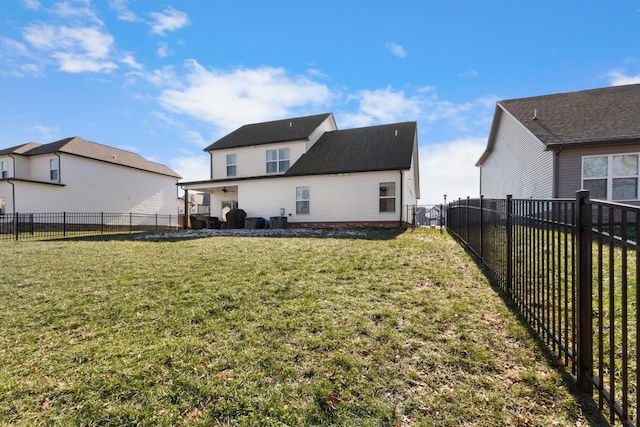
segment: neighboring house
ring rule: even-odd
[[[33,213],[88,212],[158,214],[176,215],[177,183],[180,176],[169,167],[148,161],[137,154],[88,141],[78,137],[73,137],[43,145],[33,142],[0,150],[0,206],[4,213]]]
[[[424,206],[416,208],[415,221],[416,225],[421,226],[427,226],[431,227],[443,225],[444,220],[441,208],[443,208],[439,205],[434,205],[432,206]]]
[[[185,190],[210,193],[210,215],[224,220],[229,209],[238,208],[244,210],[249,218],[287,217],[288,226],[307,227],[397,227],[409,222],[407,205],[414,205],[420,196],[418,163],[417,126],[415,122],[409,122],[344,130],[338,130],[332,113],[323,114],[242,126],[205,149],[211,156],[211,178],[203,181],[180,183]]]
[[[490,198],[503,198],[510,193],[516,198],[572,198],[579,189],[588,189],[592,198],[634,203],[640,199],[638,182],[640,149],[640,85],[637,84],[503,101],[498,101],[486,150],[476,164],[480,169],[480,194]]]
[[[194,215],[202,215],[209,214],[210,206],[210,194],[206,193],[190,192],[187,198],[187,205],[189,214]],[[184,196],[179,198],[179,205],[178,210],[180,214],[184,213],[185,200]]]

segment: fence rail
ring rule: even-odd
[[[515,303],[524,316],[555,355],[568,367],[582,390],[594,394],[601,409],[607,413],[611,424],[618,420],[624,426],[636,427],[640,405],[638,355],[640,351],[638,312],[640,305],[638,286],[640,251],[639,207],[589,199],[588,191],[579,191],[574,199],[535,200],[531,199],[473,199],[459,200],[447,206],[447,228],[477,255],[492,273],[498,285]]]
[[[174,215],[123,213],[78,213],[63,212],[59,213],[20,213],[0,215],[0,241],[19,240],[32,240],[113,233],[128,233],[138,231],[166,230],[182,228],[182,220],[180,216]]]

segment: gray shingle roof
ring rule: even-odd
[[[635,140],[640,140],[640,84],[612,87],[502,101],[498,103],[531,131],[539,139],[546,144],[573,144],[591,142],[617,142]]]
[[[114,164],[170,176],[180,178],[177,173],[167,166],[157,163],[148,161],[138,154],[123,150],[88,141],[78,137],[72,137],[46,144],[29,143],[22,146],[13,147],[7,150],[14,150],[13,153],[17,153],[29,156],[58,153],[66,153]],[[23,150],[28,146],[26,151]]]
[[[0,155],[19,154],[23,154],[33,148],[40,146],[41,144],[34,142],[28,142],[30,143],[23,144],[16,146],[0,150]]]
[[[330,174],[388,170],[410,170],[417,127],[416,122],[404,122],[400,123],[326,132],[322,136],[309,151],[297,160],[285,174],[289,176],[294,175],[307,175]]]
[[[245,125],[230,133],[204,149],[204,151],[209,151],[273,143],[301,140],[306,140],[317,127],[332,114],[330,113],[316,115]]]

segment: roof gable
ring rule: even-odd
[[[640,84],[636,84],[533,97],[501,101],[498,103],[519,121],[541,141],[546,145],[557,144],[576,144],[590,142],[619,142],[640,139]]]
[[[41,144],[34,142],[28,142],[30,143],[23,144],[16,146],[0,150],[0,155],[19,154],[23,154],[28,151],[32,149],[41,145]]]
[[[209,151],[250,146],[273,143],[284,142],[308,139],[315,129],[323,123],[333,113],[327,113],[316,115],[245,125],[230,133],[204,149],[204,151]]]
[[[412,158],[417,127],[416,121],[393,124],[325,132],[312,148],[292,165],[285,175],[306,175],[329,174],[390,170],[409,170],[412,165]]]
[[[148,161],[138,154],[93,142],[77,137],[71,137],[43,145],[38,145],[23,153],[25,156],[30,156],[59,153],[66,153],[96,160],[165,175],[180,178],[177,173],[167,166],[157,163]]]

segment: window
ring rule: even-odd
[[[594,199],[623,200],[638,200],[639,154],[621,154],[619,155],[595,156],[583,157],[582,168],[582,181],[584,189],[590,190],[590,197]]]
[[[282,173],[286,172],[289,168],[290,162],[289,152],[289,148],[283,148],[279,149],[267,150],[266,155],[266,170],[268,174],[277,173]]]
[[[228,154],[226,157],[227,177],[235,177],[236,175],[236,154]]]
[[[59,163],[58,158],[53,158],[55,159],[50,159],[50,180],[53,181],[58,181],[59,175]]]
[[[396,199],[395,196],[395,182],[384,182],[379,184],[379,212],[395,212]]]
[[[309,203],[310,196],[309,187],[296,187],[296,214],[309,214]]]
[[[4,160],[0,162],[0,179],[4,179],[8,178],[8,161]]]

